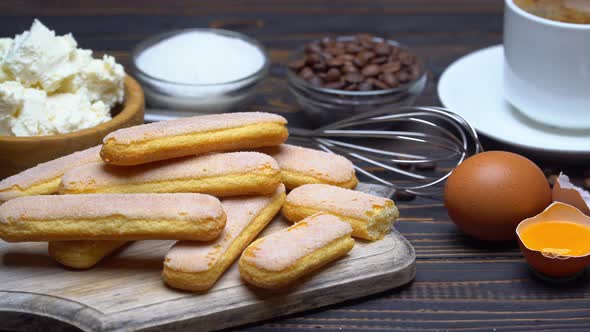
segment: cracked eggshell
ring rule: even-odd
[[[537,271],[551,277],[561,278],[573,276],[586,268],[590,263],[590,255],[577,256],[569,255],[562,255],[544,252],[528,248],[521,237],[521,232],[527,227],[533,224],[554,221],[566,221],[576,223],[590,228],[590,218],[573,206],[559,202],[554,202],[542,212],[536,216],[524,220],[516,227],[516,232],[520,248],[527,262]]]
[[[552,197],[553,201],[560,202],[571,205],[575,207],[585,214],[590,216],[590,193],[578,187],[571,183],[570,178],[561,172],[555,182],[552,192]]]

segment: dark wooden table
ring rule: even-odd
[[[393,38],[410,46],[426,59],[432,79],[424,94],[417,102],[422,105],[439,105],[435,90],[437,79],[447,65],[460,56],[474,50],[501,42],[503,0],[352,0],[330,1],[317,0],[189,1],[138,0],[134,1],[102,0],[98,1],[29,1],[3,0],[0,4],[0,34],[4,36],[19,33],[29,27],[33,18],[40,18],[45,24],[61,33],[73,32],[82,47],[113,54],[124,64],[128,63],[130,50],[142,39],[167,30],[194,27],[215,27],[241,31],[259,40],[268,48],[273,64],[270,76],[265,83],[253,108],[281,112],[294,124],[305,125],[286,88],[284,63],[291,50],[309,40],[329,34],[372,33]],[[590,331],[590,281],[587,275],[575,282],[564,285],[546,284],[532,275],[515,244],[495,246],[478,243],[459,233],[439,200],[418,199],[410,202],[399,202],[402,216],[396,226],[413,244],[417,252],[417,276],[413,283],[403,288],[317,310],[244,327],[243,331],[310,331],[318,329],[329,331],[379,330],[388,331],[537,331],[541,330],[568,331]],[[558,161],[535,159],[545,167],[566,167]],[[581,176],[583,172],[579,166],[572,166],[569,172]],[[486,140],[486,148],[508,148]]]

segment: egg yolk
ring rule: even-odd
[[[532,224],[520,231],[520,236],[521,240],[529,249],[551,254],[573,256],[581,256],[590,254],[590,228],[576,223],[563,221],[549,221]]]

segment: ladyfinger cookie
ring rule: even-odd
[[[57,192],[63,174],[74,167],[94,163],[102,163],[99,153],[101,146],[97,146],[85,150],[79,151],[63,157],[47,162],[43,163],[0,181],[0,205],[4,202],[17,197],[33,195],[42,195],[53,194]]]
[[[226,227],[218,239],[208,243],[200,243],[184,241],[177,242],[166,255],[163,272],[163,279],[170,287],[194,291],[202,291],[211,288],[225,271],[235,260],[247,246],[263,229],[273,218],[280,209],[285,197],[285,189],[282,184],[273,194],[261,196],[247,196],[224,199],[222,204],[227,216]]]
[[[87,269],[93,267],[104,258],[125,245],[128,241],[55,241],[48,243],[48,251],[50,256],[56,261],[64,266],[76,269]]]
[[[100,153],[103,160],[109,164],[120,165],[137,165],[154,161],[205,153],[272,146],[283,143],[288,137],[285,119],[278,115],[258,112],[234,113],[206,115],[152,123],[118,130],[111,133],[104,138],[104,144]]]
[[[392,200],[352,190],[324,184],[310,184],[296,188],[287,195],[282,214],[289,220],[295,222],[321,211],[333,214],[351,224],[353,231],[352,236],[372,241],[380,239],[391,230],[392,224],[399,216],[399,211]]]
[[[110,240],[130,240],[167,239],[207,241],[215,239],[225,226],[226,216],[218,199],[208,195],[188,193],[179,193],[175,194],[101,194],[30,196],[15,198],[0,206],[0,237],[8,242],[41,241]]]
[[[287,189],[293,189],[305,184],[320,183],[333,185],[346,188],[354,188],[358,183],[353,165],[349,160],[342,156],[317,150],[286,144],[282,144],[275,147],[269,147],[259,150],[273,157],[278,163],[281,169],[282,182],[284,183]]]
[[[255,286],[268,289],[273,289],[283,287],[333,261],[349,252],[353,247],[355,243],[351,236],[352,229],[350,225],[342,221],[336,216],[325,213],[319,213],[305,219],[290,227],[255,241],[244,251],[239,261],[239,268],[242,278]]]
[[[65,194],[102,193],[158,193],[191,192],[209,194],[217,197],[228,196],[265,194],[272,193],[280,183],[281,179],[280,170],[276,161],[270,156],[256,152],[232,152],[179,158],[135,166],[121,167],[104,164],[97,164],[87,165],[70,170],[63,177],[59,192]]]

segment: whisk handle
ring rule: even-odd
[[[294,127],[290,127],[288,128],[290,136],[304,137],[308,137],[313,136],[314,131],[312,130],[302,128]]]

